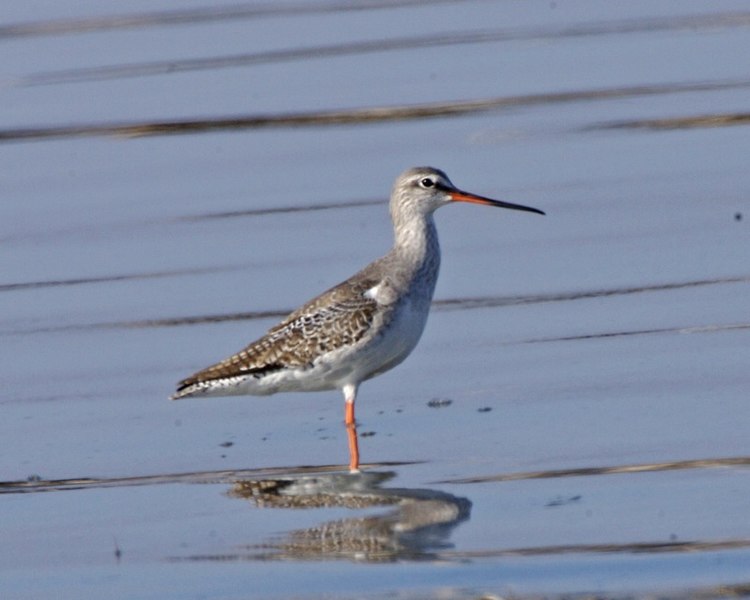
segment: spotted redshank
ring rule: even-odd
[[[404,360],[417,344],[425,326],[439,270],[440,252],[433,212],[450,202],[466,202],[544,214],[538,209],[491,199],[463,191],[455,187],[443,171],[428,166],[408,169],[396,179],[391,195],[390,211],[394,227],[395,245],[386,255],[370,264],[350,278],[308,302],[243,350],[181,381],[172,399],[203,396],[262,395],[292,391],[342,390],[345,402],[345,422],[347,426],[351,472],[359,471],[359,459],[354,408],[359,383],[393,368]]]

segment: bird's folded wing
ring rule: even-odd
[[[178,392],[200,382],[246,375],[262,375],[279,369],[309,366],[319,357],[327,353],[357,343],[374,325],[376,313],[379,309],[377,301],[365,293],[379,282],[361,280],[355,284],[342,284],[322,294],[291,314],[283,321],[269,330],[266,335],[221,362],[206,368],[185,379],[178,384]]]

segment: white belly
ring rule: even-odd
[[[396,312],[393,319],[378,337],[374,338],[362,352],[361,363],[364,368],[357,371],[362,376],[360,380],[365,380],[384,372],[398,365],[410,354],[417,344],[424,330],[429,312],[429,303],[425,309],[422,302],[406,301]]]

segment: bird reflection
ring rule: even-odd
[[[341,559],[372,562],[391,562],[399,560],[437,560],[440,550],[452,547],[448,540],[453,528],[470,517],[471,503],[468,499],[429,489],[381,489],[381,485],[395,476],[394,472],[370,472],[353,474],[331,474],[236,482],[230,492],[230,496],[248,500],[260,508],[293,508],[306,509],[328,507],[343,507],[355,509],[379,506],[390,506],[394,508],[383,514],[330,521],[307,529],[296,530],[257,546],[248,547],[249,554],[243,558],[254,560],[322,560]]]

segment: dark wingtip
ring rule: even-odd
[[[178,400],[182,398],[186,397],[190,395],[189,389],[193,384],[194,382],[187,380],[182,380],[177,384],[175,392],[169,396],[169,400]]]

